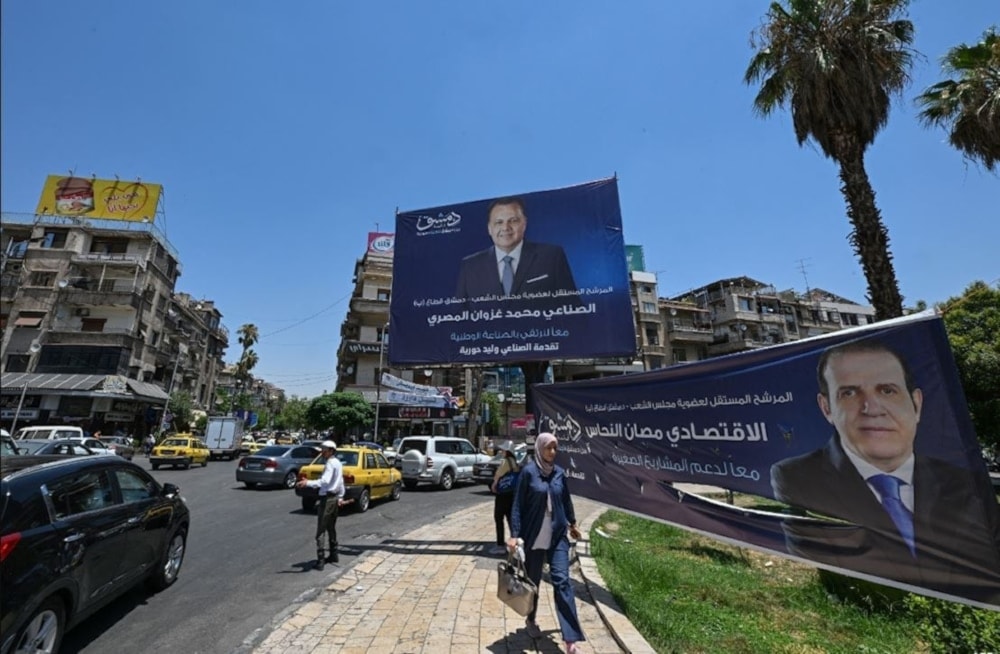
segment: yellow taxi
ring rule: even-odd
[[[345,488],[345,502],[349,502],[360,512],[367,511],[372,500],[387,498],[394,500],[399,500],[402,487],[402,473],[391,465],[378,450],[356,446],[338,447],[335,455],[342,465]],[[300,479],[315,480],[321,477],[325,465],[320,455],[310,464],[302,467],[299,474]],[[313,487],[296,488],[296,494],[301,497],[303,511],[313,511],[318,500],[318,491]]]
[[[152,469],[157,470],[160,465],[170,465],[176,467],[190,468],[192,464],[200,463],[203,467],[207,466],[210,455],[210,451],[201,440],[189,433],[179,433],[165,439],[154,447],[149,459]]]

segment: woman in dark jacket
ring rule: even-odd
[[[504,533],[504,520],[510,527],[512,509],[514,498],[514,488],[506,492],[498,492],[499,480],[509,474],[518,474],[519,468],[513,451],[514,447],[511,440],[507,440],[499,446],[498,450],[504,454],[503,460],[495,472],[493,481],[490,488],[495,495],[494,515],[496,534],[496,545],[493,554],[502,554],[506,552]]]
[[[550,578],[554,590],[556,611],[567,654],[577,653],[576,643],[585,640],[576,610],[575,597],[569,571],[569,537],[580,539],[580,533],[576,524],[575,513],[565,471],[555,463],[558,446],[556,437],[550,433],[542,433],[536,438],[534,460],[527,463],[520,474],[512,511],[512,533],[507,546],[514,551],[519,540],[523,541],[526,573],[536,585],[540,585],[544,563],[548,561]],[[535,621],[537,610],[537,595],[533,609],[527,617],[526,626],[530,636],[537,638],[542,634]]]

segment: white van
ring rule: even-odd
[[[59,425],[57,426],[31,426],[18,429],[14,436],[15,440],[39,439],[44,440],[49,440],[69,438],[84,438],[85,435],[82,428],[77,426]]]

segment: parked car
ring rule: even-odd
[[[287,488],[294,488],[301,468],[311,463],[319,453],[319,448],[308,446],[274,445],[264,447],[254,454],[243,457],[239,462],[236,471],[236,480],[245,484],[249,489],[259,484],[268,486],[281,485]]]
[[[504,457],[504,453],[499,453],[486,462],[475,464],[473,475],[476,482],[486,484],[492,484],[493,478],[497,470],[500,466]],[[519,467],[523,466],[528,454],[528,447],[524,444],[520,444],[514,447],[514,453],[515,459]]]
[[[210,456],[210,452],[203,442],[189,434],[179,434],[167,438],[154,447],[149,459],[152,469],[157,470],[160,465],[171,465],[175,467],[181,466],[186,469],[197,463],[206,466]]]
[[[47,440],[33,439],[18,441],[18,447],[22,454],[31,455],[94,455],[95,452],[81,443],[71,439]]]
[[[153,591],[165,589],[176,581],[183,561],[190,522],[189,511],[174,484],[158,484],[144,469],[119,457],[84,457],[18,456],[0,460],[0,575],[3,591],[0,595],[0,649],[4,652],[57,652],[65,633],[116,597],[145,581]]]
[[[456,481],[474,481],[473,470],[475,464],[488,462],[491,456],[476,449],[471,442],[463,438],[440,436],[411,436],[404,438],[401,442],[397,458],[402,460],[401,468],[404,486],[409,489],[416,488],[419,483],[430,483],[438,486],[444,490],[450,490]]]
[[[2,450],[0,450],[0,455],[4,456],[12,456],[19,455],[23,453],[18,446],[12,437],[4,431],[2,435]]]
[[[384,498],[399,500],[402,486],[402,474],[390,465],[383,455],[375,449],[355,446],[339,447],[335,455],[342,465],[345,488],[345,501],[351,502],[358,512],[366,512],[370,506],[371,501]],[[303,511],[313,511],[318,500],[318,490],[313,487],[296,488],[296,494],[301,498]],[[319,456],[312,463],[302,468],[299,478],[312,480],[317,479],[323,474],[324,462]]]
[[[31,439],[49,439],[72,438],[74,437],[83,438],[85,434],[82,428],[76,426],[58,425],[42,425],[38,426],[33,426],[23,427],[14,434],[14,440]]]
[[[131,461],[135,453],[135,449],[131,439],[123,436],[102,436],[99,440],[107,445],[110,450],[115,454]]]
[[[85,446],[95,454],[101,455],[114,456],[115,452],[107,443],[97,438],[91,437],[74,437],[72,438],[66,439],[78,444]]]

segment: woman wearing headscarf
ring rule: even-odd
[[[546,432],[538,435],[535,442],[534,458],[525,465],[520,475],[512,509],[511,536],[507,544],[512,551],[517,547],[518,539],[523,540],[526,573],[536,585],[540,585],[544,563],[548,561],[550,579],[553,587],[557,615],[567,654],[577,654],[576,642],[585,640],[576,610],[575,597],[569,571],[569,537],[579,540],[581,536],[576,524],[575,512],[564,469],[555,463],[559,443],[554,435]],[[541,632],[535,620],[537,612],[537,595],[532,611],[527,616],[526,625],[529,635],[534,638],[541,637]]]
[[[496,470],[490,490],[495,494],[494,515],[496,534],[496,546],[493,551],[494,554],[501,554],[506,552],[504,533],[504,520],[510,527],[512,509],[514,498],[514,489],[507,492],[498,492],[498,481],[508,474],[518,474],[519,468],[513,451],[514,447],[511,441],[507,440],[500,444],[498,450],[503,453],[503,460]]]

